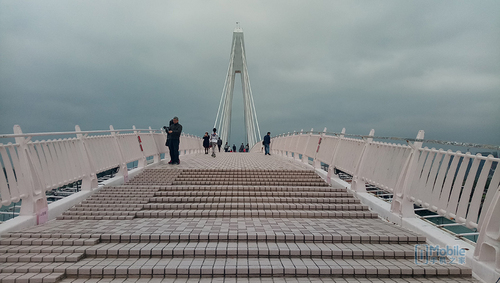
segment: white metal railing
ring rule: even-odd
[[[0,174],[0,194],[1,206],[6,206],[22,200],[20,215],[35,215],[48,206],[44,192],[78,181],[82,179],[82,190],[92,190],[98,187],[97,177],[98,173],[114,168],[119,167],[118,176],[122,176],[126,181],[128,177],[127,163],[138,161],[138,167],[146,167],[148,157],[153,156],[153,162],[159,162],[161,154],[167,154],[169,148],[165,146],[166,134],[161,130],[143,129],[114,130],[111,125],[109,131],[81,131],[78,125],[75,132],[51,133],[22,133],[21,129],[17,124],[14,128],[14,134],[8,135],[1,135],[0,138],[15,138],[15,143],[10,142],[6,144],[0,143],[0,163],[5,171]],[[180,155],[201,152],[202,143],[200,138],[182,133],[180,147]],[[31,141],[33,137],[69,136],[74,137]]]
[[[407,140],[407,144],[392,143],[373,141],[374,135],[373,129],[368,136],[345,135],[345,129],[340,133],[331,135],[326,133],[326,129],[322,132],[294,132],[273,137],[271,141],[271,153],[298,159],[302,156],[301,161],[307,163],[311,157],[315,168],[320,168],[322,162],[329,165],[328,176],[331,177],[335,168],[353,176],[351,188],[359,192],[366,192],[365,184],[370,184],[395,194],[391,206],[391,212],[401,218],[414,217],[414,203],[465,226],[472,229],[477,229],[479,235],[474,256],[481,261],[494,261],[496,270],[500,272],[500,159],[492,156],[472,155],[468,153],[454,152],[450,150],[422,148],[424,132],[420,131],[415,139],[398,139]],[[250,152],[259,152],[261,146],[259,142]],[[487,145],[486,148],[495,149],[500,147]],[[457,143],[444,143],[443,144],[457,145]]]

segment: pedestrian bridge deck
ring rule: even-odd
[[[282,157],[251,153],[219,153],[215,159],[206,154],[182,155],[180,165],[159,164],[148,168],[124,185],[103,188],[56,219],[42,225],[3,235],[0,242],[0,282],[236,282],[477,282],[471,275],[471,269],[461,265],[443,263],[415,264],[414,246],[425,243],[425,238],[381,219],[343,187],[330,186],[319,177],[311,167]]]

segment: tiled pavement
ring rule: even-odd
[[[344,189],[330,187],[306,166],[279,157],[245,153],[223,153],[214,158],[206,155],[182,156],[180,165],[159,165],[145,171],[125,185],[106,188],[68,211],[58,219],[43,225],[4,235],[0,241],[0,282],[27,282],[210,282],[477,282],[471,275],[471,270],[460,265],[452,264],[416,265],[414,257],[414,245],[425,243],[425,238],[381,220]]]

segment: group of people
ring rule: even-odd
[[[182,126],[179,122],[178,117],[174,117],[169,123],[169,127],[165,126],[163,127],[167,134],[166,146],[169,148],[170,158],[172,159],[167,163],[171,164],[176,165],[180,164],[179,153],[179,149],[180,137],[182,130]],[[222,139],[218,136],[216,128],[213,128],[213,131],[210,135],[207,131],[203,138],[203,145],[205,149],[205,154],[209,154],[209,148],[212,147],[212,157],[216,157],[216,146],[220,152],[222,144]],[[262,143],[264,147],[265,151],[265,155],[271,155],[269,151],[269,147],[271,142],[270,132],[267,132],[263,139]],[[229,145],[227,141],[224,147],[225,152],[236,152],[236,147],[233,143],[232,149]],[[249,152],[249,144],[245,145],[242,143],[239,149],[239,152]]]
[[[205,150],[205,154],[209,153],[210,148],[212,148],[212,156],[215,157],[216,147],[217,147],[219,152],[221,151],[222,141],[220,137],[219,137],[217,133],[216,128],[214,128],[212,133],[210,134],[206,131],[203,137],[203,146]],[[224,151],[227,152],[237,152],[236,147],[233,143],[232,147],[229,146],[228,142],[226,142],[224,147]],[[239,149],[239,152],[249,152],[249,144],[246,145],[246,146],[242,143]]]
[[[203,146],[205,150],[205,154],[209,154],[209,148],[212,147],[212,157],[216,157],[215,151],[217,146],[220,153],[220,149],[222,145],[222,141],[218,135],[216,131],[217,131],[216,128],[213,128],[213,133],[209,135],[206,131],[205,134],[203,138]]]
[[[225,152],[237,152],[235,144],[234,143],[232,147],[229,146],[227,142],[226,143],[224,147]],[[239,149],[239,152],[249,152],[249,145],[247,144],[246,146],[242,143]]]

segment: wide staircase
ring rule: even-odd
[[[17,283],[52,282],[182,282],[274,282],[477,282],[471,275],[471,269],[457,264],[416,264],[414,248],[416,244],[425,244],[425,238],[382,220],[343,188],[335,188],[328,185],[312,170],[302,168],[269,170],[265,169],[197,169],[172,166],[161,166],[153,169],[147,169],[123,186],[106,187],[66,212],[56,220],[18,232],[3,235],[0,241],[0,281]]]

